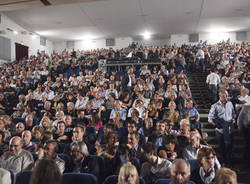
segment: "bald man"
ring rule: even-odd
[[[171,170],[170,172],[171,184],[188,184],[188,181],[190,177],[190,166],[188,162],[186,160],[182,159],[176,159],[172,164]]]
[[[0,158],[0,167],[3,168],[11,170],[16,174],[24,170],[30,170],[32,167],[34,162],[32,154],[30,152],[23,149],[22,150],[23,142],[20,136],[13,136],[15,137],[11,138],[9,145],[9,151],[5,152]]]

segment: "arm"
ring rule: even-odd
[[[213,120],[215,117],[215,113],[216,109],[214,108],[216,108],[215,104],[213,105],[212,105],[208,115],[208,122],[215,126],[215,122],[214,124]]]

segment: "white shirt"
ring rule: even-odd
[[[76,103],[75,104],[75,108],[77,109],[81,109],[85,108],[86,105],[89,99],[87,98],[89,97],[86,97],[82,98],[82,100],[77,99]]]
[[[220,82],[220,78],[219,75],[213,72],[207,76],[206,83],[211,85],[212,84],[217,86]]]

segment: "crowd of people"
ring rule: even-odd
[[[50,173],[50,177],[56,177],[68,172],[94,174],[100,183],[110,176],[119,174],[118,183],[139,183],[139,175],[147,184],[154,183],[157,179],[171,178],[172,183],[184,183],[190,180],[200,184],[208,184],[212,182],[220,183],[221,179],[216,178],[234,177],[232,184],[238,183],[234,171],[219,168],[230,158],[228,154],[231,146],[230,127],[240,113],[240,109],[250,103],[247,89],[248,77],[249,47],[248,43],[234,44],[222,42],[215,45],[209,45],[205,42],[197,45],[170,46],[158,47],[144,47],[134,43],[127,48],[118,50],[108,49],[98,49],[90,51],[77,51],[47,54],[38,51],[37,56],[31,56],[20,61],[5,64],[1,66],[0,79],[0,167],[9,170],[16,174],[26,170],[35,169],[31,178],[31,184],[37,184],[37,178],[41,173],[42,167],[56,167],[54,175]],[[191,92],[187,75],[188,71],[211,72],[207,79],[207,83],[211,93],[211,103],[216,101],[219,93],[219,100],[210,110],[208,121],[215,126],[223,148],[224,160],[218,160],[215,151],[204,140],[199,120],[200,116]],[[132,59],[161,61],[161,66],[156,65],[137,67],[127,66],[126,71],[106,71],[102,68],[98,68],[98,60],[103,59],[123,59],[132,52]],[[192,161],[198,162],[196,169],[189,169]],[[231,101],[228,101],[228,93]],[[54,180],[60,183],[62,180]]]

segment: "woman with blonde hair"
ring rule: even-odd
[[[221,168],[219,171],[218,169],[215,175],[215,184],[237,184],[237,177],[236,172],[228,168]]]
[[[44,116],[41,120],[40,122],[40,126],[44,128],[44,131],[49,131],[53,133],[54,133],[55,130],[51,123],[51,121],[49,117],[48,116]]]
[[[122,166],[120,170],[118,180],[118,184],[139,184],[139,178],[138,173],[136,167],[130,162],[128,162]]]

